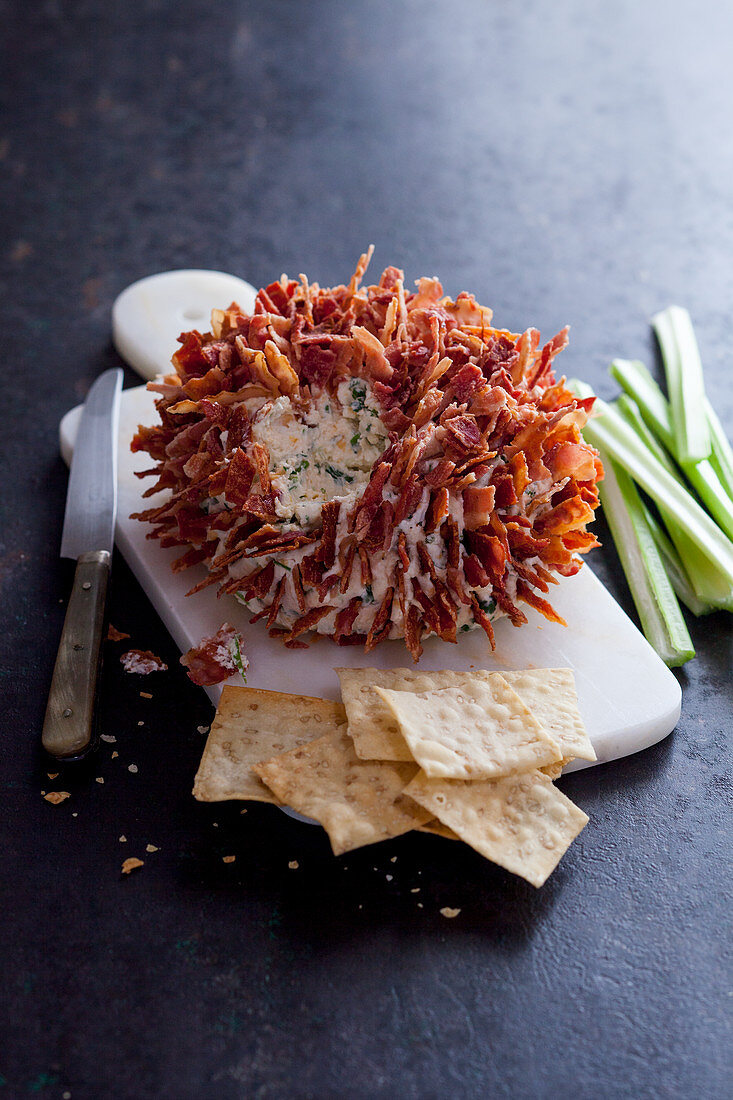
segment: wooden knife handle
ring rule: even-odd
[[[78,560],[54,670],[43,727],[42,742],[45,749],[56,758],[70,758],[82,756],[91,745],[96,691],[101,657],[106,596],[110,567],[110,554],[104,550],[82,554]]]

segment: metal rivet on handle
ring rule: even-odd
[[[91,582],[86,581],[88,582],[83,582],[82,587],[85,590],[89,590],[91,587]]]
[[[71,708],[67,708],[63,711],[62,716],[66,718],[70,717],[73,713]]]

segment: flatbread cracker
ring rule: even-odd
[[[426,808],[480,854],[538,887],[543,884],[573,840],[590,819],[552,784],[550,779],[538,771],[500,779],[476,781],[431,779],[421,772],[405,789],[405,793]]]
[[[442,837],[446,839],[456,840],[460,839],[454,831],[435,818],[424,825],[419,826],[417,831],[428,833]]]
[[[212,802],[230,799],[251,800],[281,804],[271,791],[250,768],[253,764],[313,740],[326,732],[332,732],[345,722],[345,712],[342,705],[329,700],[225,685],[207,741],[195,781],[193,793],[199,801]]]
[[[419,768],[413,763],[390,763],[362,761],[356,756],[351,739],[344,726],[312,742],[256,765],[254,770],[284,804],[320,822],[327,832],[335,855],[405,833],[430,820],[434,814],[418,805],[403,794],[404,787],[416,774]]]
[[[461,686],[479,680],[491,683],[491,677],[500,674],[482,668],[462,673],[450,670],[426,671],[412,669],[336,668],[341,683],[342,695],[356,752],[363,759],[406,760],[413,758],[390,710],[373,689],[377,686],[390,690],[420,692]],[[564,756],[592,760],[596,758],[579,713],[572,669],[531,669],[531,670],[501,673],[559,746]]]
[[[477,678],[461,686],[417,693],[375,687],[375,691],[391,709],[414,759],[430,778],[475,779],[490,779],[533,770],[560,760],[562,755],[557,745],[501,674],[494,674],[489,682]]]
[[[399,729],[398,723],[390,709],[373,689],[377,686],[393,690],[404,690],[418,692],[455,685],[455,677],[466,675],[447,671],[424,672],[411,669],[337,668],[343,700],[356,753],[361,759],[372,760],[412,761],[413,757]]]
[[[543,767],[539,769],[543,774],[547,776],[552,780],[559,778],[563,771],[564,767],[574,759],[573,757],[563,757],[558,761]]]
[[[596,755],[579,712],[573,670],[566,668],[551,669],[533,669],[501,673],[519,695],[548,733],[558,744],[567,762],[575,758],[591,761],[596,761]]]

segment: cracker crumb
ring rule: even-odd
[[[134,774],[138,772],[138,767],[135,763],[128,765],[128,771]]]
[[[396,862],[398,857],[397,856],[393,856],[392,858],[391,856],[390,862],[394,863]]]
[[[100,784],[103,784],[105,781],[103,777],[96,777],[96,779],[95,781]]]
[[[235,861],[236,857],[235,855],[228,855],[222,857],[222,861],[227,864],[231,863]]]
[[[197,728],[197,732],[202,735],[209,733],[209,726],[199,725]]]
[[[144,726],[144,720],[139,720],[137,724],[139,728],[140,727]]]
[[[385,875],[386,881],[392,881],[393,879],[393,875],[387,874]]]
[[[52,780],[58,777],[59,773],[47,773],[47,777],[51,780]]]
[[[153,853],[159,851],[158,847],[152,844],[147,844],[146,847],[146,852],[149,853]]]
[[[78,813],[77,812],[73,812],[71,816],[75,817],[75,819],[78,815]]]
[[[127,838],[124,834],[119,836],[119,842],[123,843],[127,843]]]
[[[70,797],[70,792],[64,791],[55,791],[57,792],[42,793],[45,800],[53,804],[58,804]]]
[[[118,630],[110,623],[108,627],[107,640],[115,642],[130,638],[130,634]]]
[[[117,751],[113,751],[111,758],[112,759],[118,758],[119,754]]]
[[[240,810],[240,814],[245,814],[248,812],[247,809],[248,808],[244,808]]]
[[[417,905],[418,908],[424,908],[423,904],[422,902],[418,902]]]
[[[462,909],[458,908],[444,907],[439,910],[441,915],[447,918],[456,918],[460,913]]]
[[[289,869],[298,869],[299,867],[299,862],[296,860],[291,860],[293,861],[289,861],[288,866]]]
[[[410,892],[414,894],[415,893],[419,893],[421,889],[422,888],[417,887],[416,888],[412,888]]]
[[[154,698],[152,697],[154,696],[150,693],[142,691],[140,691],[139,694],[141,698],[150,699]]]
[[[130,857],[123,862],[121,870],[121,874],[129,874],[134,870],[145,865],[143,861],[136,857]]]
[[[108,743],[115,743],[117,739],[114,735],[102,734],[100,737],[101,740]]]

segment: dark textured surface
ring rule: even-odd
[[[562,781],[592,821],[544,889],[537,891],[449,842],[414,836],[334,860],[323,835],[267,807],[201,806],[189,794],[211,709],[177,666],[177,653],[122,561],[116,561],[110,620],[168,661],[171,671],[142,682],[121,672],[113,649],[105,672],[103,728],[118,739],[88,764],[49,780],[37,743],[68,581],[57,559],[66,475],[57,453],[57,420],[116,358],[109,344],[109,308],[116,293],[143,274],[187,265],[232,270],[256,283],[303,270],[323,284],[347,278],[360,251],[373,240],[376,266],[402,264],[410,278],[438,272],[448,292],[472,289],[508,328],[574,326],[562,367],[613,393],[603,370],[613,353],[652,359],[649,314],[673,300],[689,306],[697,326],[711,397],[731,432],[730,309],[733,293],[731,9],[719,3],[465,2],[453,8],[435,3],[48,3],[0,5],[4,31],[2,157],[3,426],[0,545],[2,702],[0,1095],[99,1098],[362,1097],[721,1097],[729,1093],[729,806],[731,619],[718,615],[691,625],[699,656],[683,673],[683,720],[669,740],[640,755]],[[627,610],[632,610],[613,550],[595,551],[594,566]],[[123,879],[121,860],[143,855],[145,868]],[[59,807],[40,798],[51,787],[73,792]],[[462,910],[453,922],[438,915],[445,904]]]

